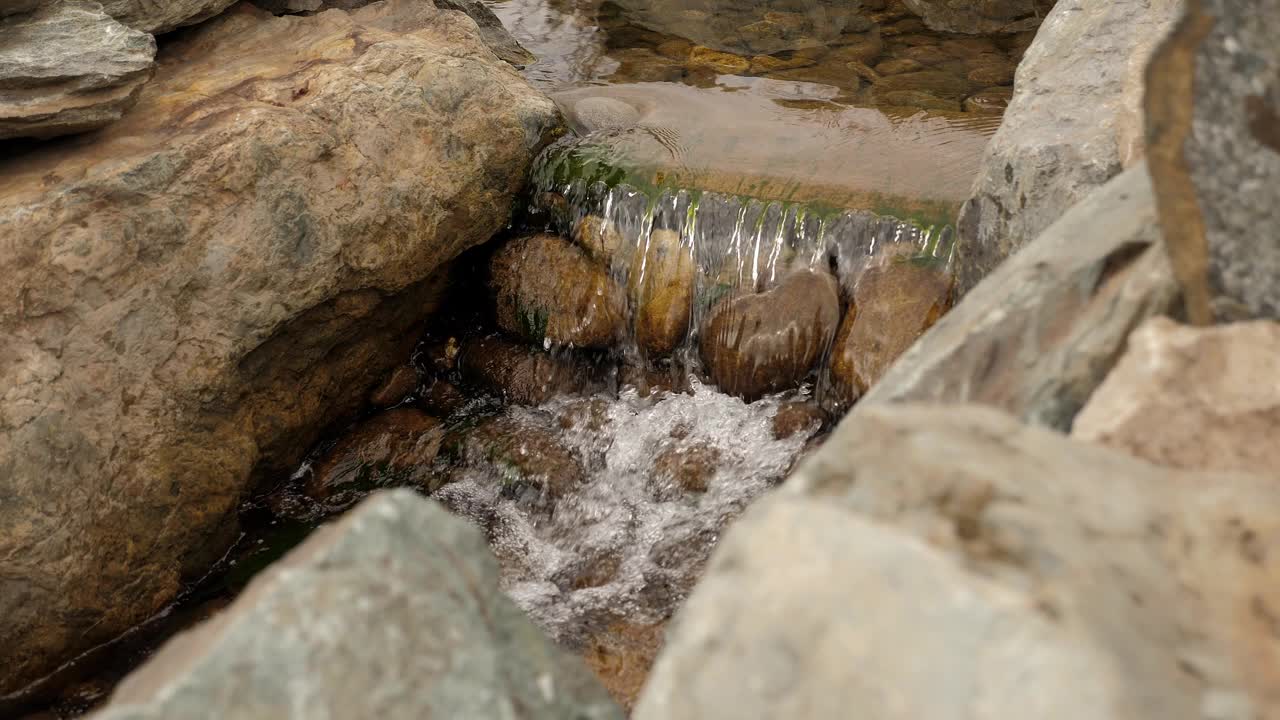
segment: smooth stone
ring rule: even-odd
[[[882,77],[872,88],[877,95],[895,91],[913,91],[926,93],[946,99],[959,100],[968,94],[970,88],[965,79],[945,72],[928,70]]]
[[[589,253],[594,260],[608,266],[623,248],[626,241],[616,224],[597,215],[586,215],[576,223],[571,234],[571,239]]]
[[[966,76],[967,80],[975,86],[981,88],[1012,84],[1015,77],[1015,68],[1009,63],[978,66],[969,71]]]
[[[897,58],[883,61],[875,66],[875,70],[882,75],[894,75],[919,71],[924,70],[926,66],[915,60],[908,58]]]
[[[447,381],[439,379],[434,379],[427,384],[418,400],[418,404],[425,410],[440,417],[447,417],[465,406],[468,401],[467,396],[455,385]]]
[[[1055,4],[1055,0],[988,0],[981,2],[956,2],[952,0],[902,0],[907,7],[921,17],[929,28],[941,32],[980,35],[1021,32],[1034,29],[1042,23]]]
[[[826,62],[841,63],[849,62],[872,63],[883,53],[884,44],[879,35],[875,33],[871,33],[864,36],[860,36],[832,49],[821,58]]]
[[[1185,4],[1185,15],[1152,59],[1146,78],[1146,134],[1162,226],[1174,268],[1184,292],[1189,319],[1195,324],[1259,317],[1280,319],[1280,239],[1274,230],[1276,208],[1280,206],[1280,50],[1275,37],[1280,24],[1280,6],[1270,0],[1207,0]]]
[[[945,268],[934,266],[931,260],[888,254],[880,257],[878,262],[862,270],[852,285],[850,301],[831,351],[830,367],[833,390],[840,405],[849,407],[881,378],[896,359],[916,342],[951,306],[953,278]]]
[[[1175,471],[1021,423],[990,408],[907,404],[875,407],[850,415],[784,485],[753,505],[725,533],[697,585],[675,618],[632,717],[636,720],[824,720],[844,717],[1081,720],[1188,720],[1270,718],[1280,707],[1272,610],[1280,605],[1280,556],[1267,550],[1280,544],[1280,500],[1271,477]]]
[[[707,67],[725,74],[741,74],[747,72],[750,67],[750,61],[746,58],[726,52],[717,51],[709,48],[699,46],[693,48],[689,55],[689,64],[696,67]]]
[[[774,438],[780,440],[789,438],[798,434],[811,432],[822,426],[827,420],[826,414],[819,406],[812,402],[798,401],[790,401],[779,406],[772,420],[772,427]]]
[[[94,715],[97,720],[150,720],[209,717],[296,720],[330,717],[405,720],[425,718],[499,718],[621,720],[623,714],[580,660],[555,646],[499,588],[499,569],[480,529],[408,489],[374,494],[337,522],[315,531],[301,546],[257,576],[231,606],[195,628],[175,637],[117,688],[108,706]]]
[[[0,575],[0,634],[8,662],[0,670],[0,696],[21,689],[80,653],[109,640],[167,607],[188,580],[202,576],[236,537],[237,506],[265,478],[286,477],[329,424],[357,413],[382,375],[408,356],[414,331],[437,306],[447,263],[505,228],[534,156],[561,125],[555,105],[485,46],[472,21],[454,12],[429,12],[430,24],[405,27],[397,17],[423,17],[421,2],[390,0],[347,13],[274,17],[244,4],[166,42],[163,61],[129,114],[92,134],[44,144],[0,162],[0,377]]]
[[[673,442],[658,452],[653,459],[653,468],[650,479],[650,486],[659,498],[666,499],[685,493],[705,493],[716,475],[721,458],[721,450],[705,442],[686,444]]]
[[[790,58],[782,58],[766,55],[759,55],[751,58],[750,70],[751,74],[768,74],[766,73],[809,67],[818,62],[814,59],[797,55]]]
[[[989,144],[980,175],[960,215],[958,224],[957,271],[960,291],[965,293],[1009,256],[1035,238],[1078,201],[1144,156],[1141,105],[1144,91],[1142,74],[1157,42],[1176,19],[1177,0],[1059,0],[1018,67],[1014,95],[1004,115],[1002,125]]]
[[[586,482],[586,474],[573,452],[563,443],[554,427],[503,415],[484,421],[466,434],[461,446],[462,460],[470,466],[491,468],[499,479],[502,493],[537,507],[546,507]]]
[[[379,413],[344,432],[340,440],[313,465],[305,489],[307,496],[338,509],[351,505],[376,487],[391,484],[428,486],[432,463],[440,449],[443,431],[439,420],[413,408],[396,408]]]
[[[869,97],[873,103],[889,107],[916,107],[924,109],[957,112],[961,112],[962,105],[958,100],[940,98],[926,92],[909,90],[887,91],[881,92],[872,88]]]
[[[1280,429],[1280,326],[1273,321],[1256,321],[1203,328],[1185,326],[1163,317],[1149,320],[1129,335],[1125,353],[1074,421],[1072,437],[1109,446],[1161,465],[1185,469],[1244,472],[1273,476],[1280,467],[1280,446],[1273,441]]]
[[[620,63],[618,68],[609,78],[616,82],[643,83],[654,82],[670,82],[679,81],[685,74],[685,69],[682,63],[660,55],[646,48],[629,48],[615,52],[611,55]]]
[[[1011,88],[987,88],[971,95],[964,100],[963,106],[964,112],[998,115],[1003,115],[1012,97],[1013,93]]]
[[[540,233],[512,240],[495,253],[490,264],[490,285],[495,297],[497,325],[505,331],[534,343],[585,348],[604,348],[610,346],[619,336],[625,316],[625,297],[623,291],[609,275],[607,269],[593,262],[581,248],[558,236]]]
[[[566,115],[567,122],[574,131],[580,134],[585,134],[598,130],[631,127],[639,122],[640,112],[634,107],[622,101],[606,97],[592,97],[575,104]]]
[[[385,408],[396,404],[415,391],[418,385],[418,371],[411,365],[401,365],[392,370],[376,388],[370,393],[369,400],[370,404],[377,408]]]
[[[913,60],[925,66],[930,67],[939,65],[947,62],[953,59],[953,57],[939,48],[932,46],[919,46],[903,49],[897,54],[901,59]]]
[[[1155,200],[1143,162],[1085,198],[1029,245],[981,282],[899,359],[857,405],[859,409],[879,404],[912,401],[984,404],[999,408],[1028,422],[1065,431],[1123,351],[1129,333],[1148,318],[1174,311],[1179,295],[1155,222]]]
[[[462,344],[458,360],[459,372],[466,383],[500,395],[509,402],[522,405],[538,405],[555,396],[580,393],[591,390],[595,384],[586,365],[569,358],[552,356],[542,351],[496,336],[469,339]]]
[[[630,264],[631,271],[629,287],[635,310],[634,323],[634,337],[650,358],[664,357],[671,354],[684,340],[689,330],[690,314],[694,299],[694,286],[697,275],[691,249],[681,242],[680,234],[673,230],[653,230],[646,245],[636,250],[634,259]]]
[[[663,642],[666,623],[640,623],[618,620],[606,626],[588,640],[583,653],[584,660],[609,693],[625,711],[630,712],[639,696],[649,672]]]
[[[137,101],[143,85],[153,76],[156,42],[151,36],[118,23],[96,3],[69,0],[40,7],[34,12],[0,17],[0,138],[46,138],[94,130],[119,120]]]
[[[743,295],[723,301],[711,311],[700,337],[701,354],[713,381],[722,391],[754,400],[765,394],[797,386],[811,370],[820,355],[831,342],[839,322],[840,303],[835,280],[830,274],[820,271],[800,270],[787,275],[772,289],[762,293]]]

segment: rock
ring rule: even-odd
[[[606,268],[592,262],[580,248],[555,235],[539,234],[512,240],[495,253],[490,265],[491,286],[495,295],[497,325],[505,331],[523,337],[532,343],[591,348],[609,347],[618,335],[625,317],[625,297],[622,290],[610,277]]]
[[[938,43],[939,49],[955,57],[963,59],[973,59],[985,56],[1002,56],[1001,47],[992,39],[980,37],[954,37]]]
[[[798,434],[816,429],[826,422],[826,415],[820,407],[811,402],[792,401],[780,405],[773,418],[772,423],[774,437],[779,440],[788,438]]]
[[[873,88],[870,94],[871,101],[876,104],[888,107],[917,107],[925,109],[955,112],[961,111],[961,103],[952,99],[943,99],[922,91],[901,90],[897,91],[880,91]]]
[[[578,398],[567,404],[556,418],[558,426],[566,431],[576,429],[597,434],[608,425],[610,421],[608,416],[609,402],[602,397]]]
[[[631,710],[639,696],[652,665],[662,645],[666,622],[644,624],[619,620],[608,625],[589,640],[583,655],[586,663],[614,699],[626,712]]]
[[[660,498],[669,498],[684,493],[703,493],[707,491],[719,468],[721,453],[719,449],[705,442],[686,444],[675,442],[669,444],[654,457],[650,486]]]
[[[195,24],[214,17],[233,4],[236,0],[166,0],[160,3],[153,0],[105,0],[102,4],[104,11],[124,24],[143,32],[156,35],[165,33],[182,26]]]
[[[743,74],[750,68],[750,60],[730,53],[713,50],[705,47],[697,46],[692,49],[689,56],[689,65],[696,67],[707,67],[724,74]]]
[[[589,97],[576,104],[566,112],[566,119],[573,130],[581,136],[597,130],[602,130],[632,127],[639,122],[639,110],[621,100],[605,97]],[[603,220],[598,217],[586,217],[580,222],[588,225],[588,229],[597,232],[603,231]],[[575,231],[573,239],[581,244],[579,232]],[[589,226],[594,221],[595,226]]]
[[[428,486],[432,463],[439,451],[443,435],[441,424],[437,419],[411,408],[397,408],[377,414],[345,432],[335,445],[311,468],[311,475],[306,484],[306,494],[313,499],[326,503],[337,509],[351,505],[376,487],[391,484]]]
[[[700,337],[701,354],[713,381],[722,390],[752,401],[765,394],[796,386],[805,378],[820,355],[830,343],[839,322],[840,305],[835,280],[826,272],[802,270],[787,275],[772,289],[763,293],[742,295],[723,301],[711,311]]]
[[[502,415],[484,421],[467,434],[462,449],[465,462],[472,466],[485,466],[491,468],[499,478],[505,494],[524,499],[539,505],[554,502],[586,481],[586,474],[572,451],[565,446],[551,427]]]
[[[951,306],[953,278],[944,267],[938,267],[933,259],[902,256],[888,256],[863,270],[852,289],[850,302],[831,351],[831,369],[832,389],[840,404],[848,407],[880,379],[896,359],[916,342]]]
[[[1146,95],[1146,132],[1162,227],[1177,276],[1184,291],[1189,319],[1196,324],[1253,317],[1280,318],[1280,242],[1269,229],[1280,195],[1280,54],[1274,38],[1280,11],[1275,2],[1208,0],[1186,4],[1186,14],[1152,59]]]
[[[582,393],[592,388],[593,384],[589,369],[585,365],[566,357],[553,357],[544,352],[495,336],[467,340],[462,346],[459,357],[459,368],[463,379],[468,383],[501,395],[508,402],[525,405],[538,405],[557,395]]]
[[[611,53],[612,57],[619,62],[619,68],[608,78],[614,82],[670,82],[679,81],[685,74],[685,67],[681,62],[660,55],[646,48],[626,48]]]
[[[410,34],[381,28],[406,4],[391,1],[353,12],[273,18],[244,5],[168,42],[156,75],[127,116],[90,136],[45,145],[0,160],[0,368],[0,596],[0,636],[8,661],[0,672],[0,695],[16,691],[79,652],[110,639],[168,605],[187,577],[201,576],[234,538],[236,507],[250,486],[290,473],[327,424],[357,411],[380,376],[410,352],[411,331],[436,306],[445,262],[504,228],[531,161],[558,119],[554,105],[485,48],[470,21],[448,12]]]
[[[370,404],[377,408],[385,408],[397,404],[418,388],[418,374],[416,368],[408,364],[398,366],[385,376],[384,380],[370,393],[369,400]]]
[[[69,0],[0,19],[0,97],[0,139],[19,137],[45,138],[94,130],[116,121],[136,103],[142,87],[153,75],[156,43],[150,35],[123,26],[108,15],[96,3]]]
[[[951,0],[904,0],[905,6],[921,17],[929,28],[941,32],[974,34],[1013,33],[1036,29],[1055,5],[1055,0],[997,0],[993,2],[955,2]]]
[[[1069,208],[1142,157],[1141,107],[1143,89],[1141,73],[1156,43],[1173,21],[1178,0],[1118,0],[1110,3],[1091,0],[1058,0],[1019,66],[1014,93],[998,132],[988,145],[979,178],[959,217],[957,252],[959,289],[965,293],[1009,255],[1039,235]]]
[[[100,720],[143,720],[186,717],[359,718],[487,717],[619,719],[623,716],[581,661],[552,645],[537,627],[498,589],[498,568],[482,532],[434,503],[405,489],[375,494],[335,524],[319,529],[300,547],[256,577],[230,608],[205,623],[170,640],[148,663],[125,679],[106,708],[94,716]]]
[[[938,97],[958,100],[969,92],[969,85],[963,78],[944,72],[931,70],[886,76],[874,84],[873,89],[877,94],[898,91],[913,91],[932,94]]]
[[[969,71],[966,77],[968,81],[978,88],[983,88],[992,86],[1007,85],[1013,83],[1015,76],[1015,69],[1013,65],[1006,63],[993,63],[978,66]]]
[[[797,55],[790,58],[783,58],[767,55],[759,55],[751,58],[750,73],[755,74],[764,74],[772,72],[809,67],[816,63],[814,59]]]
[[[625,239],[615,223],[596,215],[586,215],[575,224],[571,236],[575,243],[582,247],[599,263],[608,266],[623,248]],[[589,98],[586,100],[612,100],[608,98]]]
[[[0,3],[0,17],[29,12],[38,8],[43,2],[43,0],[2,0]]]
[[[682,245],[679,233],[671,230],[658,229],[651,232],[647,244],[636,251],[636,259],[631,263],[630,292],[635,306],[634,331],[636,340],[651,358],[668,356],[682,343],[689,329],[696,271],[691,248]]]
[[[687,60],[694,46],[693,43],[681,38],[673,38],[660,43],[654,48],[659,55],[675,60],[683,61]]]
[[[884,45],[879,33],[872,32],[863,35],[851,37],[848,42],[830,51],[823,59],[826,63],[844,63],[848,62],[873,63],[881,55]]]
[[[430,382],[422,392],[419,403],[425,410],[440,417],[447,417],[463,407],[469,399],[458,387],[447,381],[436,379]]]
[[[666,642],[633,715],[636,720],[813,719],[838,717],[913,718],[1178,719],[1271,717],[1277,710],[1277,651],[1270,628],[1280,600],[1280,557],[1264,550],[1280,542],[1280,504],[1271,481],[1257,477],[1173,471],[1022,424],[986,408],[906,405],[870,407],[847,418],[820,451],[777,491],[751,506],[719,543],[703,577],[669,629]]]
[[[1129,335],[1126,352],[1077,417],[1072,428],[1072,437],[1114,447],[1160,465],[1187,469],[1248,472],[1263,476],[1274,475],[1280,464],[1280,450],[1273,441],[1280,424],[1280,325],[1269,321],[1256,321],[1203,329],[1183,326],[1165,318],[1153,318]]]
[[[1064,430],[1120,357],[1129,333],[1146,319],[1173,311],[1178,299],[1177,287],[1160,243],[1153,197],[1144,162],[1094,192],[1070,210],[1039,237],[980,283],[893,365],[858,405],[905,401],[970,402],[998,407],[1028,422]]]
[[[875,70],[882,75],[894,75],[920,71],[925,69],[925,65],[915,60],[908,58],[893,59],[886,60],[876,65]]]

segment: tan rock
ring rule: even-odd
[[[916,91],[928,93],[938,97],[957,100],[969,93],[969,86],[965,79],[945,72],[929,70],[883,77],[873,88],[877,94],[893,91]]]
[[[967,112],[998,115],[1004,113],[1013,94],[1012,88],[987,88],[971,95],[963,101],[963,109]]]
[[[609,347],[619,335],[625,316],[625,298],[621,289],[604,267],[593,262],[582,249],[555,235],[541,234],[511,240],[493,256],[490,266],[490,282],[495,296],[497,324],[504,330],[538,344],[592,348]]]
[[[880,379],[896,359],[904,352],[949,309],[952,298],[953,278],[945,269],[930,265],[928,261],[903,256],[889,258],[864,270],[856,282],[848,308],[831,352],[831,372],[834,391],[842,404],[850,405]]]
[[[15,691],[79,652],[118,635],[171,602],[186,578],[202,574],[233,538],[236,509],[248,487],[292,470],[326,425],[357,410],[381,375],[409,353],[404,341],[438,302],[439,267],[504,227],[534,155],[557,122],[554,105],[485,47],[470,19],[439,12],[413,30],[386,30],[416,3],[392,1],[356,11],[277,19],[243,6],[167,43],[159,68],[130,113],[101,131],[0,159],[0,460],[0,638],[8,661],[0,671],[0,695]]]
[[[834,335],[839,321],[839,300],[835,280],[827,272],[800,270],[785,277],[775,288],[763,293],[742,295],[722,301],[709,315],[700,337],[701,355],[709,370],[712,380],[724,391],[753,400],[765,394],[798,385],[809,372]]]
[[[1258,321],[1207,328],[1191,328],[1160,317],[1151,319],[1129,335],[1126,352],[1077,417],[1072,427],[1072,437],[1114,447],[1160,465],[1187,469],[1248,472],[1273,477],[1280,468],[1280,447],[1274,441],[1280,428],[1280,323]]]
[[[630,290],[635,309],[634,328],[636,341],[652,357],[662,357],[668,355],[679,346],[688,332],[692,308],[696,268],[689,248],[682,245],[679,233],[669,230],[653,230],[646,247],[637,249],[637,261],[631,263]]]
[[[772,420],[773,434],[776,439],[785,439],[806,431],[811,431],[820,426],[826,421],[826,415],[822,409],[812,402],[791,401],[783,404],[778,409]]]
[[[873,63],[883,51],[884,45],[878,33],[873,32],[862,35],[849,37],[843,45],[833,48],[823,57],[824,61],[841,63],[850,62]]]
[[[675,38],[665,41],[656,46],[655,50],[660,55],[674,60],[683,61],[687,60],[694,46],[693,43],[681,38]]]
[[[968,72],[966,78],[977,87],[986,87],[1012,84],[1014,80],[1015,69],[1011,64],[1005,63],[1003,64],[990,64],[977,66]]]
[[[813,58],[796,55],[790,58],[782,58],[766,55],[759,55],[751,58],[750,72],[754,74],[764,74],[772,72],[808,67],[814,65],[817,61]]]
[[[659,497],[668,497],[674,492],[682,491],[686,493],[702,493],[706,492],[719,467],[721,450],[705,442],[697,442],[690,445],[673,443],[664,448],[654,457],[651,484]]]
[[[418,380],[417,370],[411,365],[402,365],[392,370],[370,394],[369,399],[370,404],[378,408],[385,408],[398,403],[417,388]]]
[[[886,91],[877,91],[873,88],[869,96],[874,104],[890,107],[916,107],[925,109],[958,112],[963,108],[958,100],[940,98],[927,92],[908,90]]]
[[[580,463],[551,427],[520,420],[507,414],[484,421],[467,434],[463,446],[464,461],[473,466],[487,466],[496,472],[504,493],[543,506],[552,503],[585,482],[586,475]]]
[[[666,623],[641,624],[619,620],[610,624],[594,635],[587,643],[583,656],[587,666],[592,670],[614,700],[629,713],[639,697],[645,681],[662,645]]]
[[[750,61],[740,56],[700,46],[696,46],[689,53],[689,65],[696,67],[705,67],[726,74],[743,74],[750,68]]]
[[[587,251],[596,260],[607,267],[623,247],[625,240],[616,224],[597,215],[587,215],[576,223],[570,237]]]
[[[925,69],[925,65],[915,60],[908,58],[900,58],[886,60],[876,65],[875,70],[882,75],[893,75],[919,71]]]
[[[585,392],[593,386],[586,367],[568,358],[551,356],[544,352],[496,336],[468,339],[462,344],[458,359],[460,373],[467,383],[498,394],[510,402],[526,405],[538,405],[557,395]]]
[[[378,414],[345,432],[337,444],[314,465],[306,485],[306,493],[311,498],[339,506],[351,505],[375,488],[379,486],[417,484],[427,488],[432,464],[440,448],[444,430],[437,419],[411,408],[396,408]]]

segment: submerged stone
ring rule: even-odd
[[[539,404],[557,395],[582,392],[593,386],[589,367],[568,357],[554,357],[542,351],[496,336],[469,339],[463,343],[458,354],[458,366],[463,379],[467,383],[498,394],[510,402],[525,405]]]
[[[783,278],[775,288],[764,293],[741,295],[724,300],[711,312],[700,338],[701,355],[712,379],[723,391],[752,400],[765,394],[797,386],[808,374],[820,355],[829,346],[839,321],[840,303],[835,278],[823,271],[799,270]]]
[[[418,484],[427,486],[432,464],[440,448],[443,432],[438,420],[418,410],[407,408],[397,408],[377,414],[344,434],[341,440],[314,465],[306,485],[306,495],[330,505],[344,506],[355,502],[376,487],[391,484]]]
[[[552,426],[520,421],[506,414],[486,420],[467,433],[459,446],[450,451],[460,451],[464,463],[472,467],[484,467],[490,469],[501,484],[503,494],[538,507],[549,505],[587,480],[584,470],[572,452],[562,442]]]
[[[625,296],[604,267],[592,262],[580,248],[555,235],[542,234],[518,238],[504,245],[494,256],[490,264],[491,286],[495,295],[497,324],[504,330],[536,344],[593,348],[609,347],[617,337],[625,317]]]

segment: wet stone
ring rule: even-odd
[[[390,485],[427,484],[433,472],[432,465],[439,451],[443,434],[439,420],[418,410],[407,408],[397,408],[377,414],[348,431],[337,444],[315,463],[304,488],[308,497],[323,502],[330,507],[344,507],[353,503],[375,488]]]
[[[826,414],[818,405],[812,402],[791,401],[781,405],[774,416],[772,423],[774,437],[778,439],[785,439],[801,433],[814,431],[826,421]]]
[[[603,267],[593,262],[581,248],[555,235],[541,234],[515,239],[496,252],[491,262],[491,285],[495,295],[497,324],[504,330],[536,344],[597,348],[609,347],[618,335],[624,317],[625,303],[622,292]]]
[[[378,408],[385,408],[397,404],[416,389],[418,382],[418,372],[412,365],[402,365],[392,370],[387,376],[372,392],[369,399],[371,405]]]
[[[773,289],[763,293],[738,296],[721,302],[711,313],[700,339],[701,354],[714,382],[724,391],[752,400],[765,394],[796,386],[805,378],[820,355],[830,342],[839,321],[839,301],[835,280],[826,272],[803,270],[788,275]]]
[[[881,62],[875,66],[875,70],[882,75],[894,75],[919,71],[924,70],[926,66],[915,60],[908,58],[896,58]]]
[[[694,493],[703,493],[707,491],[717,471],[721,458],[720,450],[704,441],[691,444],[671,443],[655,456],[651,485],[656,495],[665,498],[681,492]]]
[[[584,217],[575,224],[572,235],[574,242],[584,248],[593,258],[602,263],[609,263],[621,249],[625,241],[616,224],[597,215],[589,215]]]
[[[688,331],[696,271],[690,249],[681,244],[679,233],[669,230],[654,230],[646,246],[637,250],[635,259],[631,264],[631,295],[636,307],[634,328],[636,341],[652,357],[668,356],[684,339]]]
[[[584,660],[615,701],[629,712],[637,701],[644,683],[662,645],[665,631],[665,623],[646,624],[619,620],[607,626],[589,640],[583,653]]]
[[[750,72],[754,74],[765,74],[771,72],[809,67],[815,64],[816,60],[811,58],[797,55],[790,58],[783,58],[766,55],[761,55],[751,58]]]
[[[468,398],[458,387],[447,381],[439,379],[434,379],[422,390],[418,403],[423,409],[439,417],[447,417],[460,409],[468,402]]]
[[[934,259],[899,255],[887,257],[864,270],[858,278],[831,355],[831,375],[837,402],[847,407],[879,379],[899,355],[904,352],[949,308],[952,296],[953,280],[949,272],[935,264]]]
[[[571,401],[562,408],[556,419],[559,427],[566,430],[578,429],[593,432],[599,432],[609,422],[608,415],[608,403],[603,397],[590,397]]]
[[[874,86],[877,94],[892,91],[918,91],[944,98],[957,100],[964,97],[970,90],[969,84],[963,78],[940,71],[922,71],[884,77]]]
[[[905,90],[899,91],[878,92],[873,90],[871,96],[876,104],[894,107],[915,107],[933,110],[954,111],[958,113],[962,108],[960,101],[940,98],[926,92]]]
[[[1013,84],[1015,69],[1009,62],[1002,64],[993,64],[976,67],[967,73],[967,79],[976,86],[984,87]]]
[[[468,433],[462,445],[463,461],[471,467],[485,466],[492,470],[500,483],[502,494],[535,507],[541,507],[553,502],[583,483],[587,477],[574,454],[562,442],[553,428],[505,415],[487,419]]]
[[[965,99],[963,107],[966,112],[996,115],[1002,114],[1012,98],[1013,93],[1012,88],[987,88],[972,95]]]
[[[585,364],[568,357],[553,357],[546,353],[495,335],[487,337],[469,339],[462,345],[459,355],[459,368],[465,382],[498,394],[510,402],[525,405],[539,404],[557,395],[584,392],[595,387],[589,369]]]
[[[740,56],[699,46],[692,49],[689,55],[689,64],[696,67],[707,67],[725,74],[741,74],[747,72],[750,66],[750,61]]]

